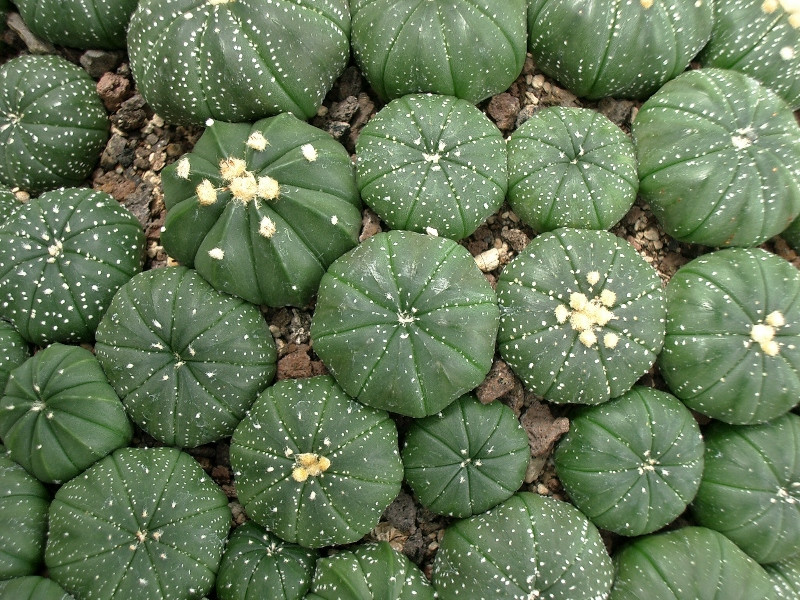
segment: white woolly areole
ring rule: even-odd
[[[268,216],[264,216],[261,220],[259,226],[259,233],[261,236],[269,239],[275,234],[277,230],[274,222]]]
[[[257,185],[257,195],[261,198],[268,200],[276,200],[280,195],[280,186],[277,180],[269,176],[263,176],[258,178]]]
[[[213,259],[217,260],[221,260],[224,259],[224,251],[220,248],[217,247],[212,249],[208,251],[208,255]]]
[[[304,158],[309,162],[313,162],[317,160],[318,156],[317,150],[309,143],[308,143],[301,146],[301,152]]]
[[[258,151],[264,151],[269,144],[267,138],[260,132],[256,131],[256,132],[251,133],[246,142],[246,145],[252,149]]]
[[[190,164],[188,158],[184,155],[177,163],[175,172],[177,177],[185,180],[189,178],[190,172]]]

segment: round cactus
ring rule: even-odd
[[[29,356],[28,344],[19,334],[16,330],[13,325],[0,319],[0,397],[2,396],[11,371],[23,363]]]
[[[671,395],[647,387],[635,387],[624,395],[599,406],[584,407],[571,419],[569,433],[559,441],[553,458],[559,479],[575,505],[599,527],[627,536],[637,536],[655,531],[680,516],[697,493],[703,469],[704,446],[699,428],[690,411]]]
[[[774,594],[764,570],[726,537],[714,531],[700,527],[687,527],[677,530],[639,538],[616,554],[614,558],[616,577],[609,600],[721,600],[774,600]]]
[[[577,598],[599,600],[606,598],[613,578],[611,561],[596,528],[574,506],[549,498],[525,492],[516,494],[504,503],[485,513],[456,522],[446,530],[435,559],[433,579],[434,586],[441,600],[468,598],[472,600],[513,600],[547,598],[551,600],[573,600]]]
[[[551,107],[538,112],[513,133],[508,143],[509,201],[516,214],[536,231],[545,232],[561,227],[608,229],[626,214],[635,200],[638,187],[637,163],[632,142],[621,130],[602,114],[588,109],[560,107]]]
[[[52,342],[91,341],[101,318],[117,289],[141,270],[144,244],[144,235],[140,224],[130,212],[104,192],[74,188],[47,192],[20,207],[0,229],[0,314],[12,321],[24,339],[42,346]]]
[[[307,596],[305,600],[433,600],[435,596],[433,589],[421,571],[403,554],[394,550],[386,541],[373,544],[363,544],[346,551],[318,560],[311,593]]]
[[[131,15],[137,4],[135,0],[17,0],[16,4],[24,21],[37,36],[58,45],[79,48],[125,49],[126,44],[126,30]]]
[[[528,437],[511,409],[499,402],[484,405],[473,396],[464,396],[448,406],[440,413],[414,422],[407,433],[402,454],[406,480],[423,505],[436,513],[459,517],[466,517],[483,512],[511,497],[523,483],[530,456]]]
[[[531,0],[528,10],[529,48],[537,68],[559,81],[578,96],[595,100],[606,96],[639,98],[646,98],[667,81],[681,73],[707,42],[711,34],[713,18],[712,3],[701,0],[584,0],[576,3],[557,0]]]
[[[790,0],[768,0],[761,2],[749,0],[713,0],[714,23],[710,40],[701,53],[699,59],[703,65],[736,70],[755,78],[784,98],[794,111],[800,108],[800,18],[800,6]]]
[[[699,490],[692,506],[692,511],[699,524],[721,532],[759,563],[768,563],[782,560],[800,552],[800,416],[789,413],[765,424],[755,425],[731,425],[715,422],[704,433],[706,448],[704,472]]]
[[[786,229],[800,211],[800,133],[793,115],[783,100],[753,79],[737,72],[718,69],[703,69],[688,72],[668,83],[643,105],[634,121],[632,131],[639,161],[640,195],[647,201],[667,233],[679,240],[711,246],[755,246]]]
[[[665,344],[658,361],[661,372],[670,390],[690,408],[713,418],[734,424],[751,424],[767,421],[784,413],[797,404],[800,393],[800,308],[795,300],[800,296],[800,275],[789,262],[763,250],[732,248],[701,256],[680,268],[667,285],[667,320]]]
[[[360,203],[352,162],[344,148],[324,132],[286,113],[254,124],[216,122],[206,129],[191,153],[164,169],[162,178],[167,216],[161,238],[166,250],[185,265],[192,266],[217,289],[239,296],[255,304],[304,306],[317,291],[320,279],[332,261],[357,244],[361,222]]]
[[[321,283],[311,330],[315,351],[346,392],[364,404],[414,417],[422,417],[436,413],[482,382],[492,365],[499,313],[494,292],[465,248],[451,240],[402,231],[391,231],[373,236],[332,264]]]
[[[357,179],[363,200],[393,229],[410,230],[425,233],[433,230],[436,235],[457,239],[468,237],[490,215],[499,208],[505,197],[507,186],[505,142],[498,128],[480,111],[468,102],[448,96],[426,95],[411,95],[389,102],[362,130],[357,141]]]
[[[380,97],[387,100],[417,92],[430,92],[454,96],[475,103],[507,89],[520,73],[524,64],[526,45],[526,0],[438,0],[423,2],[416,0],[351,0],[353,54],[367,80]]]
[[[170,445],[192,447],[220,439],[231,434],[259,393],[273,378],[277,359],[275,344],[259,309],[241,300],[216,291],[195,272],[184,266],[147,271],[135,277],[116,294],[98,329],[95,350],[103,368],[134,422],[155,438]]]
[[[128,33],[128,47],[133,75],[144,98],[162,117],[171,122],[201,124],[210,118],[234,122],[250,121],[284,112],[291,112],[302,118],[312,118],[348,60],[350,17],[346,0],[208,0],[142,0],[132,16]]]
[[[776,596],[776,600],[796,600],[800,595],[800,553],[794,556],[775,563],[773,563],[763,566],[772,583]]]
[[[598,404],[625,393],[652,365],[663,344],[665,311],[661,282],[657,274],[628,243],[607,232],[590,230],[561,229],[535,238],[501,273],[497,287],[497,294],[501,309],[500,329],[497,339],[500,353],[529,389],[551,401]]]
[[[13,188],[20,188],[33,193],[62,186],[80,185],[97,163],[108,138],[108,117],[102,102],[96,91],[94,82],[84,70],[55,55],[24,55],[8,61],[0,69],[0,182]]]
[[[81,347],[53,344],[35,355],[11,373],[4,395],[0,401],[0,434],[14,459],[40,480],[47,483],[60,483],[70,479],[115,450],[128,444],[134,432],[121,402],[108,382],[98,361],[91,352]]]
[[[318,552],[284,542],[252,521],[248,521],[233,532],[225,548],[216,581],[216,589],[218,600],[252,600],[259,598],[274,600],[300,600],[306,597],[311,585]]]
[[[20,577],[0,582],[0,600],[74,600],[73,596],[69,595],[58,584],[51,580],[40,576],[28,576],[24,577]]]
[[[255,403],[232,437],[230,454],[238,496],[250,517],[286,541],[313,548],[357,541],[374,527],[384,510],[399,493],[403,472],[397,446],[397,430],[386,412],[361,405],[347,396],[329,375],[306,379],[281,381],[266,390]]]
[[[35,574],[43,560],[47,528],[47,517],[50,500],[50,494],[42,483],[26,472],[24,468],[5,455],[5,448],[0,445],[0,548],[0,579],[7,579]],[[10,599],[15,600],[21,596],[9,596]],[[4,598],[1,590],[0,598]]]
[[[17,198],[15,194],[7,187],[1,184],[0,185],[0,225],[10,218],[14,211],[22,205],[22,204]]]
[[[44,558],[51,578],[78,598],[102,598],[106,599],[155,598],[166,600],[200,598],[212,588],[231,521],[231,514],[226,496],[203,471],[192,457],[174,448],[125,448],[116,451],[61,487],[56,494],[50,508],[50,529]]]

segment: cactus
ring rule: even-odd
[[[11,373],[4,395],[0,401],[0,434],[9,450],[10,456],[40,480],[47,483],[61,483],[70,479],[118,448],[125,446],[130,442],[133,431],[122,404],[107,380],[99,363],[92,353],[81,347],[54,344],[36,354]]]
[[[553,459],[559,479],[574,504],[599,527],[627,536],[637,536],[653,532],[671,522],[683,512],[697,493],[703,469],[704,446],[699,428],[690,411],[673,396],[650,388],[635,386],[632,390],[600,406],[582,407],[570,421],[570,430],[558,443]]]
[[[776,600],[796,600],[800,595],[800,553],[794,556],[775,563],[765,565],[764,569],[772,582],[776,596]]]
[[[349,58],[350,17],[346,0],[213,0],[206,2],[191,0],[142,0],[132,16],[128,33],[128,49],[133,75],[144,98],[167,122],[201,124],[210,118],[234,122],[250,121],[284,112],[290,112],[304,119],[312,117]]]
[[[142,269],[144,235],[140,224],[132,214],[104,192],[76,188],[55,190],[43,194],[17,209],[10,219],[0,226],[0,315],[12,321],[22,337],[28,341],[42,346],[52,342],[91,341],[101,318],[118,288]]]
[[[19,334],[16,330],[13,325],[0,319],[0,397],[2,397],[9,376],[12,370],[22,364],[29,356],[28,344]]]
[[[216,122],[207,128],[191,153],[164,169],[162,177],[167,215],[161,237],[166,250],[185,265],[192,266],[217,289],[239,296],[255,304],[304,306],[316,293],[320,279],[332,261],[357,244],[361,222],[360,203],[353,165],[345,149],[328,134],[286,114],[252,124]]]
[[[537,237],[502,270],[496,289],[501,312],[498,346],[500,353],[529,389],[551,401],[598,404],[625,393],[652,365],[663,344],[665,309],[661,282],[657,274],[628,243],[607,232],[591,230],[560,229]]]
[[[80,185],[96,164],[108,138],[108,120],[106,111],[96,91],[94,82],[84,70],[58,56],[25,55],[10,60],[0,68],[0,183],[33,193],[64,186]]]
[[[767,421],[784,413],[797,404],[800,387],[800,311],[797,300],[800,295],[800,275],[790,263],[761,249],[736,249],[732,248],[701,256],[680,268],[667,285],[667,320],[665,344],[658,361],[661,372],[670,390],[690,408],[713,418],[735,424],[753,424]]]
[[[275,344],[259,309],[241,300],[216,291],[195,272],[184,266],[147,271],[135,277],[116,294],[98,329],[95,350],[103,368],[134,422],[158,440],[171,445],[192,447],[214,441],[231,434],[259,393],[273,378],[277,359]]]
[[[389,102],[362,130],[357,141],[357,179],[363,200],[392,228],[426,233],[432,230],[438,235],[455,239],[467,237],[501,205],[506,194],[507,184],[505,143],[499,130],[482,112],[466,101],[447,96],[427,95],[411,95]]]
[[[0,185],[0,226],[10,218],[14,211],[23,204],[19,201],[14,193],[7,187],[1,184]]]
[[[20,577],[0,582],[0,600],[74,600],[73,596],[69,595],[58,584],[51,580],[40,576],[28,576],[24,577]]]
[[[458,517],[466,517],[483,512],[508,499],[519,489],[523,482],[530,458],[528,436],[511,410],[499,401],[484,405],[473,394],[460,398],[437,414],[414,422],[407,433],[402,454],[406,480],[423,505],[436,513]]]
[[[192,457],[174,448],[124,448],[116,451],[64,485],[57,491],[50,510],[50,529],[44,558],[51,578],[78,598],[102,598],[110,600],[138,598],[150,598],[162,600],[199,599],[212,588],[231,521],[231,514],[226,496],[202,470]]]
[[[559,107],[552,107],[539,111],[511,135],[508,145],[509,183],[509,201],[515,213],[536,231],[545,232],[561,227],[608,229],[626,214],[635,200],[638,187],[637,163],[632,142],[620,129],[600,113],[588,109]]]
[[[430,92],[454,96],[475,103],[507,89],[521,72],[525,58],[526,43],[525,0],[439,0],[424,2],[416,0],[351,0],[353,55],[366,79],[381,98],[389,100],[411,93]]]
[[[515,600],[547,598],[551,600],[602,600],[606,598],[613,579],[612,564],[597,530],[575,507],[564,502],[522,491],[488,512],[455,523],[446,530],[434,562],[433,584],[441,600],[468,598],[472,600]]]
[[[755,246],[786,229],[800,211],[800,133],[793,115],[782,99],[750,77],[737,72],[710,68],[688,72],[668,83],[642,106],[633,124],[632,131],[639,161],[640,195],[647,201],[666,232],[678,240],[711,246]]]
[[[364,404],[414,417],[435,414],[483,381],[492,364],[498,317],[495,294],[467,251],[452,240],[401,231],[392,231],[373,236],[333,263],[322,280],[311,328],[314,349],[345,391]]]
[[[528,11],[529,48],[536,66],[546,74],[558,80],[576,95],[590,99],[598,99],[608,96],[644,99],[666,82],[681,73],[707,42],[711,34],[713,18],[712,3],[701,0],[581,0],[577,1],[547,0],[531,0]]]
[[[280,381],[262,394],[233,434],[230,453],[238,496],[250,517],[286,541],[314,548],[357,541],[375,526],[383,511],[399,493],[403,472],[397,446],[397,430],[386,412],[361,405],[347,396],[329,375],[305,379]]]

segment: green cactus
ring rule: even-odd
[[[59,489],[51,505],[49,534],[44,558],[51,578],[78,598],[102,598],[110,600],[138,598],[160,600],[199,599],[212,588],[231,521],[227,497],[202,470],[192,457],[174,448],[123,448],[103,459]]]
[[[20,577],[0,582],[0,600],[74,600],[74,597],[64,591],[63,588],[53,581],[40,576],[28,576],[24,577]]]
[[[47,192],[21,206],[0,228],[0,315],[12,321],[22,337],[28,341],[42,346],[52,342],[92,341],[100,319],[118,288],[142,269],[144,235],[140,224],[130,212],[104,192],[73,188]]]
[[[414,417],[435,414],[483,381],[492,364],[498,317],[495,294],[466,249],[451,240],[402,231],[392,231],[373,236],[333,263],[322,280],[311,328],[314,350],[347,393],[364,404]]]
[[[447,96],[417,94],[403,97],[389,103],[364,127],[357,140],[357,179],[363,200],[392,228],[425,233],[432,230],[438,235],[458,240],[468,236],[502,205],[507,189],[506,146],[500,131],[482,112],[468,102]]]
[[[29,351],[27,342],[22,338],[13,325],[6,321],[0,319],[0,397],[2,397],[9,376],[12,370],[22,364],[29,357]]]
[[[357,541],[376,525],[383,511],[399,493],[403,472],[398,450],[396,427],[386,412],[362,405],[349,398],[329,375],[304,379],[279,381],[262,394],[232,436],[230,454],[238,496],[250,517],[286,541],[314,548]]]
[[[663,344],[665,311],[661,282],[657,274],[629,244],[608,232],[591,230],[559,229],[537,237],[501,272],[496,289],[501,311],[498,345],[500,353],[529,389],[551,401],[561,403],[599,404],[624,393],[651,367]]]
[[[7,62],[0,69],[0,183],[33,193],[64,186],[79,186],[97,163],[108,138],[108,120],[106,111],[95,88],[95,83],[85,71],[56,55],[23,55]]]
[[[188,266],[192,266],[217,289],[239,296],[255,304],[305,306],[315,294],[321,277],[332,261],[357,244],[361,222],[360,203],[353,165],[345,149],[326,133],[286,114],[252,124],[216,122],[207,128],[191,153],[164,169],[162,178],[167,214],[161,240],[169,254]]]
[[[216,291],[195,272],[184,266],[146,271],[131,279],[115,296],[97,331],[96,354],[110,382],[122,400],[133,421],[158,440],[171,445],[191,447],[218,440],[231,434],[259,393],[273,379],[277,359],[275,343],[258,308],[240,299]]]
[[[10,218],[14,211],[22,205],[22,204],[17,198],[15,194],[7,187],[1,184],[0,185],[0,225],[1,225]]]
[[[791,557],[778,562],[765,565],[764,568],[767,574],[771,579],[776,596],[776,600],[796,600],[800,595],[800,553]]]

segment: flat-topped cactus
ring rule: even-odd
[[[414,417],[433,415],[481,383],[491,367],[498,321],[498,311],[495,294],[466,249],[452,240],[403,231],[391,231],[373,236],[334,262],[322,280],[311,327],[314,350],[347,393],[364,404]]]
[[[117,289],[142,269],[144,235],[141,225],[131,213],[106,193],[82,188],[65,188],[44,193],[21,207],[0,227],[0,315],[12,321],[22,337],[30,342],[43,345],[53,342],[91,341],[100,320]]]
[[[250,517],[286,541],[312,548],[357,541],[374,527],[384,510],[399,493],[403,472],[397,445],[397,429],[386,412],[359,404],[346,395],[329,375],[312,378],[280,381],[262,394],[233,434],[230,453],[238,496]]]
[[[512,134],[508,144],[509,188],[509,201],[515,213],[536,231],[545,232],[561,227],[608,229],[626,214],[635,200],[638,187],[637,164],[633,144],[621,129],[600,113],[583,108],[551,107],[537,112]]]
[[[2,397],[10,372],[15,368],[22,364],[29,356],[29,351],[27,342],[23,339],[12,324],[4,320],[0,319],[0,397]]]
[[[74,597],[67,593],[56,583],[50,579],[35,575],[20,577],[3,581],[0,581],[0,600],[74,600]]]
[[[553,459],[559,479],[574,504],[599,527],[627,536],[637,536],[653,532],[671,522],[683,512],[697,493],[703,469],[704,446],[699,428],[690,411],[673,396],[650,388],[636,386],[624,395],[598,406],[582,407],[570,420],[570,430],[558,443]]]
[[[128,47],[133,75],[143,96],[159,115],[171,122],[201,124],[210,118],[234,122],[250,121],[288,111],[302,118],[312,118],[349,58],[350,16],[346,0],[142,0],[132,16],[128,33]]]
[[[273,379],[277,357],[274,340],[258,308],[240,299],[216,291],[195,272],[185,267],[173,267],[147,271],[138,275],[118,291],[98,329],[95,350],[103,368],[134,422],[155,438],[170,445],[192,447],[220,439],[231,434],[258,394]]]
[[[732,248],[703,255],[680,268],[667,285],[667,318],[665,346],[658,360],[659,368],[670,390],[690,408],[710,417],[730,423],[749,424],[764,422],[783,414],[797,404],[800,392],[800,275],[795,267],[783,259],[764,250]]]
[[[113,451],[128,444],[134,432],[122,404],[107,380],[102,368],[93,354],[82,347],[53,344],[36,354],[12,372],[4,394],[0,400],[0,436],[9,450],[10,456],[40,480],[47,483],[61,483],[70,479]]]
[[[62,186],[80,185],[97,163],[108,136],[108,120],[106,110],[96,91],[94,82],[84,70],[56,55],[25,55],[10,60],[0,68],[0,183],[33,193]]]
[[[599,404],[624,393],[651,367],[663,344],[665,311],[661,281],[654,269],[625,241],[606,231],[569,229],[563,228],[537,237],[501,271],[496,290],[501,312],[498,346],[500,353],[529,389],[551,401],[561,403]]]
[[[642,106],[631,128],[639,159],[640,196],[647,201],[666,232],[678,240],[712,246],[755,246],[786,229],[800,211],[800,133],[792,112],[779,96],[750,77],[734,71],[708,68],[687,72],[665,85]]]
[[[199,599],[213,587],[231,520],[227,497],[204,472],[192,457],[174,448],[123,448],[113,453],[61,487],[56,494],[50,509],[50,527],[45,556],[50,577],[78,598],[100,598],[111,600],[138,598],[169,600]]]
[[[546,74],[558,80],[577,96],[594,99],[608,96],[645,99],[667,81],[681,73],[709,39],[713,21],[712,2],[705,0],[531,0],[528,10],[529,48],[536,66]]]
[[[355,169],[345,149],[328,134],[286,113],[250,124],[213,122],[206,130],[191,152],[163,170],[162,179],[167,214],[161,239],[167,252],[187,266],[192,266],[218,290],[237,295],[255,304],[304,306],[316,292],[320,279],[332,261],[357,244],[361,223],[360,202],[355,180]]]
[[[506,146],[499,129],[480,111],[468,102],[448,96],[414,94],[392,101],[367,123],[359,135],[356,146],[357,162],[357,179],[363,200],[392,228],[426,233],[432,231],[437,235],[457,239],[467,237],[502,204],[507,188]]]
[[[381,98],[388,100],[412,93],[429,92],[454,96],[476,103],[508,88],[521,72],[525,58],[526,43],[525,0],[437,0],[421,2],[417,0],[351,0],[353,54],[368,82]]]

